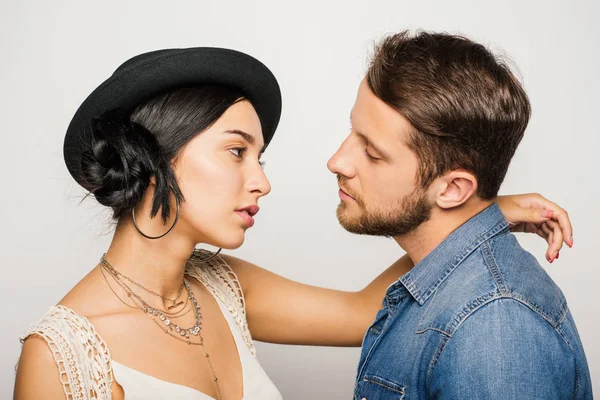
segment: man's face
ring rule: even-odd
[[[351,114],[351,132],[328,163],[329,170],[338,176],[341,202],[337,210],[338,220],[345,229],[353,233],[395,237],[404,235],[412,231],[429,218],[433,202],[428,199],[426,190],[417,185],[418,160],[416,156],[406,145],[412,126],[402,115],[375,96],[364,79],[359,87],[356,101]]]

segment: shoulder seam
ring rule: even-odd
[[[452,328],[445,331],[441,331],[444,335],[432,358],[427,376],[429,377],[432,373],[447,344],[453,337],[467,319],[476,311],[491,303],[501,299],[510,300],[522,304],[535,314],[539,316],[551,326],[563,339],[567,345],[571,348],[569,343],[559,330],[559,325],[546,314],[538,307],[519,296],[513,293],[503,294],[498,292],[487,294],[478,298],[462,310],[448,327]],[[568,312],[568,307],[564,309]]]
[[[493,251],[489,241],[485,241],[480,247],[484,261],[497,286],[500,293],[505,294],[509,293],[509,290],[504,279],[502,275],[499,267],[493,254]]]

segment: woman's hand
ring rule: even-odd
[[[551,263],[559,257],[559,252],[562,248],[563,242],[572,248],[573,244],[573,238],[572,227],[567,211],[556,204],[548,200],[539,194],[533,193],[531,194],[525,194],[502,196],[498,196],[497,202],[502,212],[509,223],[512,232],[516,232],[535,233],[546,240],[549,245],[546,254],[546,259]]]

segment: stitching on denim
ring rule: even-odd
[[[430,363],[426,377],[426,379],[428,379],[432,376],[434,368],[435,368],[440,357],[448,343],[451,338],[450,336],[442,336],[442,338],[434,354]]]
[[[417,334],[425,332],[428,328],[423,329],[419,329],[422,325],[423,320],[428,314],[430,308],[434,301],[436,296],[437,296],[438,291],[437,290],[433,293],[433,297],[430,299],[426,309],[423,313],[418,323],[416,332]],[[437,329],[433,328],[431,328],[435,330]]]
[[[366,355],[362,365],[361,365],[357,375],[356,385],[360,381],[360,377],[364,371],[365,368],[374,350],[383,336],[384,335],[378,335],[371,347]],[[381,328],[382,332],[386,327],[389,322],[392,318],[392,314],[391,311],[386,319],[386,320]]]
[[[428,327],[423,329],[422,329],[415,332],[417,334],[422,334],[430,330],[433,331],[440,333],[448,337],[451,337],[451,335],[441,329],[432,327]]]
[[[382,303],[382,307],[385,309],[389,309],[391,311],[390,312],[395,309],[395,307],[399,302],[399,300],[397,296],[391,297],[392,298],[385,296]]]
[[[556,326],[555,329],[556,331],[566,343],[572,353],[575,360],[576,360],[576,356],[575,355],[576,353],[574,348],[572,344],[561,327],[562,326]],[[575,369],[576,373],[575,386],[575,392],[573,398],[574,399],[576,399],[580,388],[580,374],[579,367],[577,361],[575,361]]]
[[[467,318],[474,312],[482,306],[490,302],[501,298],[512,299],[525,305],[538,314],[552,326],[555,328],[560,324],[543,309],[534,303],[523,297],[517,293],[512,293],[508,292],[502,293],[498,291],[485,294],[476,299],[463,308],[446,327],[445,329],[437,329],[430,327],[417,331],[416,333],[422,333],[430,329],[440,332],[450,337],[452,337],[454,333]],[[563,320],[568,311],[567,303],[563,303],[560,316],[559,321]]]
[[[511,298],[510,296],[504,296],[497,292],[492,292],[478,298],[462,310],[456,317],[449,327],[452,333],[448,333],[448,336],[444,336],[442,341],[439,346],[430,364],[430,371],[428,374],[428,378],[432,373],[437,363],[447,344],[454,334],[466,319],[476,311],[488,304],[489,304],[496,300]]]
[[[441,333],[448,337],[452,337],[454,333],[467,318],[475,311],[489,302],[501,298],[509,296],[503,296],[500,292],[496,291],[481,296],[465,306],[448,324],[445,329],[431,327],[427,327],[416,332],[418,334],[426,332],[428,330],[433,330]]]
[[[397,305],[401,302],[404,297],[410,296],[410,294],[408,291],[405,295],[401,295],[395,290],[393,291],[397,292],[392,295],[390,295],[386,294],[383,299],[382,302],[382,308],[387,309],[394,310]],[[408,290],[408,288],[401,283],[402,286],[404,286],[404,289]]]
[[[367,382],[372,383],[393,391],[402,394],[402,396],[400,400],[404,397],[406,389],[407,388],[402,385],[391,382],[389,382],[395,385],[400,387],[401,388],[396,388],[389,385],[387,385],[383,382],[380,382],[370,378],[377,378],[381,380],[381,381],[385,381],[387,382],[388,381],[384,379],[379,377],[373,376],[365,376],[363,379],[364,382]]]
[[[460,311],[446,328],[449,335],[452,337],[453,335],[467,318],[480,308],[493,301],[502,298],[507,297],[497,291],[491,292],[479,297],[470,303]]]
[[[494,280],[500,292],[506,295],[509,291],[505,281],[501,273],[498,265],[493,254],[493,251],[489,241],[484,243],[483,243],[480,249],[482,253],[484,261]]]
[[[566,301],[563,305],[563,309],[561,310],[561,314],[558,319],[557,323],[557,327],[563,323],[564,321],[564,320],[568,314],[569,309],[567,304]]]
[[[482,296],[463,309],[455,318],[451,325],[449,326],[451,333],[441,332],[446,334],[442,339],[431,361],[427,377],[431,376],[436,365],[447,344],[454,334],[466,319],[476,311],[486,305],[501,299],[510,299],[522,304],[529,308],[534,312],[539,315],[556,330],[566,343],[573,354],[575,353],[572,345],[564,333],[560,326],[554,324],[552,319],[547,316],[540,308],[528,302],[523,298],[515,294],[511,294],[504,296],[499,293],[491,293]],[[576,363],[576,389],[579,390],[579,370]],[[477,306],[471,307],[477,303],[482,303]],[[568,308],[566,308],[564,314],[567,314]],[[433,327],[428,329],[436,330]]]
[[[405,287],[414,298],[418,301],[419,303],[422,296],[420,290],[414,283],[411,279],[410,276],[406,276],[402,278],[401,278]]]
[[[525,305],[544,318],[549,324],[555,328],[557,328],[559,324],[556,320],[543,309],[541,307],[518,294],[519,293],[512,293],[510,297],[520,302]],[[566,302],[563,302],[561,309],[561,316],[567,312],[568,308]]]
[[[472,302],[459,313],[449,325],[446,331],[440,330],[433,328],[426,328],[423,332],[430,329],[443,333],[442,339],[431,361],[427,377],[431,376],[437,363],[449,341],[460,327],[474,312],[488,304],[501,299],[511,299],[526,306],[539,315],[555,329],[563,338],[573,353],[575,353],[571,344],[564,334],[559,325],[555,324],[553,319],[538,306],[528,301],[519,295],[512,293],[508,293],[504,295],[499,292],[493,292],[482,296]],[[568,311],[568,308],[564,302],[561,318],[563,320]],[[576,388],[579,389],[579,371],[576,367],[577,375],[577,381]]]
[[[467,318],[475,311],[486,303],[501,298],[508,299],[512,299],[523,304],[539,315],[553,327],[556,328],[558,325],[555,320],[540,307],[526,299],[517,293],[489,293],[475,300],[461,311],[447,328],[447,331],[451,337],[464,321]],[[566,303],[564,303],[562,307],[566,308]]]
[[[455,269],[472,253],[483,244],[499,233],[508,228],[508,225],[506,221],[501,221],[501,222],[480,235],[471,241],[468,245],[464,247],[462,252],[457,255],[453,260],[450,265],[432,286],[421,296],[420,291],[417,289],[413,295],[417,300],[420,303],[424,302],[427,297],[430,296],[432,292],[436,290],[439,286],[450,274]],[[414,287],[414,285],[410,279],[410,277],[405,277],[404,280]]]

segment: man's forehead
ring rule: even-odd
[[[362,81],[356,101],[350,113],[350,118],[353,128],[360,130],[363,135],[374,140],[380,140],[401,139],[412,129],[412,125],[401,113],[390,106],[374,94],[368,86],[365,81]]]

